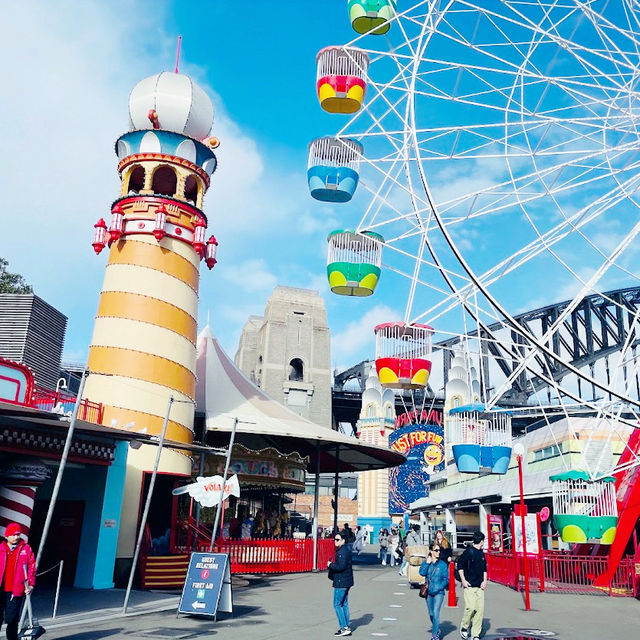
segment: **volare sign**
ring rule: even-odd
[[[232,592],[229,561],[229,556],[225,554],[194,552],[191,556],[188,570],[179,605],[178,613],[216,617],[218,612],[232,613]]]
[[[187,493],[203,506],[208,507],[216,506],[220,503],[221,493],[223,502],[231,495],[238,497],[240,496],[240,489],[237,475],[234,475],[225,482],[223,491],[223,477],[218,475],[211,477],[198,477],[196,482],[173,490],[173,495],[179,495]]]

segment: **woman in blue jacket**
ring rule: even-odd
[[[440,546],[436,543],[432,543],[427,557],[423,562],[419,570],[420,575],[425,576],[428,583],[428,595],[426,599],[427,607],[432,624],[432,640],[439,640],[440,612],[449,581],[449,573],[447,563],[440,559]]]
[[[334,607],[340,627],[334,634],[336,636],[349,636],[353,633],[350,628],[350,620],[348,602],[348,598],[349,590],[354,584],[352,564],[352,554],[351,547],[340,532],[337,532],[334,537],[335,553],[334,561],[328,563],[329,577],[333,581],[334,595]]]

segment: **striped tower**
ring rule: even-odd
[[[175,396],[166,437],[179,442],[191,443],[194,413],[196,344],[199,274],[199,264],[203,257],[210,269],[215,263],[216,240],[213,236],[205,240],[207,220],[202,210],[203,198],[217,164],[213,150],[219,142],[208,135],[213,121],[213,106],[207,95],[189,77],[176,73],[164,73],[142,80],[133,90],[129,99],[130,131],[119,138],[115,146],[122,185],[120,197],[113,203],[109,227],[101,219],[95,226],[94,248],[97,254],[108,244],[109,256],[89,354],[85,396],[104,405],[104,425],[137,430],[145,428],[148,434],[160,434],[169,396]],[[120,526],[118,557],[132,556],[138,516],[142,473],[153,468],[155,448],[145,447],[129,452],[123,516]],[[160,471],[178,475],[191,474],[191,459],[180,452],[164,451]]]
[[[14,522],[20,525],[24,535],[29,536],[36,490],[48,476],[48,470],[40,461],[27,459],[19,462],[1,459],[2,468],[0,472],[0,536],[4,535],[7,525]]]

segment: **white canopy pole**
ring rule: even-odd
[[[122,610],[123,615],[126,614],[137,562],[147,520],[161,456],[162,450],[167,429],[172,405],[174,401],[174,396],[170,395],[168,401],[162,431],[159,439],[155,461],[148,490],[144,509],[141,521],[131,569]]]
[[[318,521],[319,499],[319,485],[320,463],[320,443],[318,440],[316,447],[316,464],[314,488],[314,500],[313,523],[313,528],[312,532],[313,538],[313,571],[318,572],[317,561],[318,539]]]
[[[234,418],[234,420],[225,465],[223,476],[222,487],[218,504],[211,536],[211,541],[209,551],[212,552],[218,526],[220,522],[220,517],[224,502],[224,490],[227,478],[228,471],[237,428],[238,418]]]

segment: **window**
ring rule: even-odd
[[[299,358],[295,358],[290,361],[289,366],[289,374],[288,378],[292,381],[301,381],[304,379],[303,364]]]
[[[188,176],[185,182],[184,196],[187,201],[189,201],[195,205],[197,203],[198,191],[198,186],[196,178],[193,176]]]
[[[171,167],[162,165],[156,169],[153,175],[152,189],[154,193],[159,195],[174,196],[176,192],[177,178],[175,172]]]
[[[134,167],[129,176],[129,179],[127,187],[127,193],[131,195],[135,195],[139,193],[144,187],[145,175],[145,169],[141,166]]]
[[[395,412],[394,408],[391,404],[387,404],[385,410],[385,417],[391,419],[395,419]]]
[[[373,404],[369,404],[367,407],[367,417],[375,417],[375,408]]]
[[[540,449],[535,451],[534,456],[534,461],[539,461],[561,455],[561,446],[553,444],[554,445]]]

